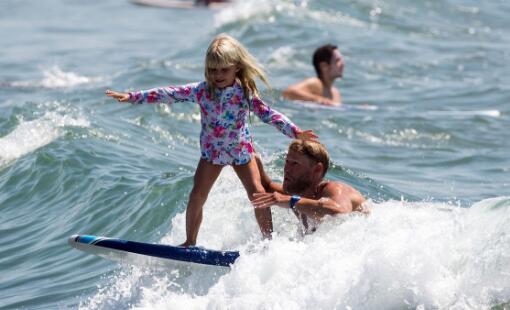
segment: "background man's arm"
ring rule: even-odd
[[[293,100],[297,100],[310,101],[312,102],[317,101],[318,95],[314,94],[310,91],[309,86],[310,83],[308,79],[292,85],[290,85],[285,91],[284,89],[283,95],[284,97]]]
[[[321,82],[316,78],[309,78],[298,83],[291,85],[287,89],[283,91],[283,97],[292,100],[298,100],[310,102],[314,102],[326,105],[333,105],[335,104],[332,99],[327,98],[322,95],[322,88],[320,85]]]
[[[320,89],[314,89],[318,87],[315,84],[314,78],[309,78],[295,84],[291,85],[283,92],[283,96],[288,99],[293,100],[300,100],[304,101],[317,102],[323,96],[320,96]]]

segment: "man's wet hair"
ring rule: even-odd
[[[292,141],[288,149],[289,151],[293,151],[306,156],[310,159],[316,163],[322,163],[324,168],[322,177],[325,176],[329,167],[330,161],[329,155],[324,145],[317,141],[305,140],[295,139],[297,140]]]
[[[338,47],[334,45],[330,44],[326,44],[316,49],[313,55],[313,57],[312,61],[318,78],[321,79],[320,63],[325,62],[329,64],[333,56],[333,54],[334,50],[338,49]]]

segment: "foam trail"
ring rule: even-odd
[[[75,118],[65,115],[63,116],[54,112],[46,112],[44,116],[38,119],[30,121],[21,121],[19,125],[11,132],[5,136],[0,138],[0,166],[17,159],[38,149],[58,139],[62,134],[61,128],[67,126],[89,127],[89,122],[85,119]]]
[[[237,1],[231,6],[222,10],[215,14],[214,19],[214,23],[217,28],[228,24],[250,19],[258,15],[263,15],[261,16],[269,15],[273,9],[272,4],[266,0],[262,0],[255,3],[252,1]]]
[[[366,23],[357,19],[338,13],[332,13],[325,11],[315,11],[308,8],[308,1],[293,1],[261,0],[244,0],[235,2],[230,6],[226,7],[214,15],[214,25],[218,28],[229,24],[233,24],[245,21],[251,22],[258,19],[263,19],[272,24],[275,20],[275,15],[287,15],[295,19],[306,21],[314,21],[358,27],[366,27]]]
[[[47,70],[43,70],[44,78],[39,81],[17,81],[10,83],[10,86],[15,87],[40,87],[53,89],[60,88],[67,88],[82,85],[100,82],[105,79],[101,77],[88,77],[79,75],[73,72],[66,72],[61,69],[57,66],[53,66],[53,67]]]
[[[474,110],[472,111],[431,111],[427,112],[426,111],[427,115],[436,116],[441,116],[462,117],[482,116],[493,117],[500,117],[502,113],[498,110]]]

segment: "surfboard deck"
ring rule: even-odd
[[[239,251],[225,251],[213,250],[200,247],[185,247],[139,242],[127,240],[89,235],[73,235],[68,238],[68,244],[76,249],[108,259],[124,263],[137,265],[150,266],[187,265],[194,264],[204,266],[230,267],[239,256]]]

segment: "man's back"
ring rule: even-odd
[[[293,100],[298,100],[314,102],[327,105],[339,105],[341,102],[341,96],[339,90],[333,86],[326,88],[323,83],[320,79],[316,77],[312,77],[290,86],[283,92],[283,96],[288,99]]]

